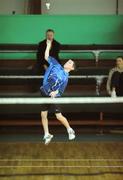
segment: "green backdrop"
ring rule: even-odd
[[[55,33],[55,38],[60,42],[64,44],[123,44],[123,15],[115,16],[111,15],[107,15],[101,16],[103,15],[70,15],[53,15],[47,16],[49,15],[9,15],[11,16],[5,15],[1,15],[0,18],[0,43],[32,43],[37,44],[40,40],[44,39],[45,33],[45,31],[49,28],[51,28],[55,30],[56,34]]]

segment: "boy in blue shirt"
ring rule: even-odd
[[[40,88],[41,92],[41,95],[44,97],[49,97],[53,98],[60,97],[63,93],[67,85],[68,81],[69,72],[75,69],[75,64],[72,60],[68,60],[64,65],[63,68],[54,57],[49,57],[48,60],[49,66],[46,71],[44,77],[43,84]],[[51,140],[53,137],[54,136],[49,133],[48,124],[48,118],[47,118],[49,107],[50,109],[52,105],[52,108],[55,113],[56,117],[66,128],[69,136],[69,140],[71,140],[75,138],[75,133],[73,129],[70,126],[67,120],[62,114],[58,105],[54,104],[50,105],[51,104],[43,104],[42,106],[41,115],[42,123],[44,131],[44,136],[45,144],[49,144]]]

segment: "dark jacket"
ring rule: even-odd
[[[45,52],[47,44],[46,46],[46,39],[42,41],[41,41],[38,46],[37,55],[37,66],[36,64],[39,73],[40,70],[40,72],[44,71],[44,65],[45,65],[49,66],[48,62],[44,59]],[[60,43],[55,40],[53,40],[51,50],[50,48],[49,56],[53,57],[60,63],[59,57],[58,53],[59,55],[60,47]]]
[[[107,91],[110,96],[111,94],[113,86],[114,88],[115,86],[117,96],[123,96],[123,84],[122,86],[123,82],[123,70],[118,68],[119,67],[115,67],[110,70],[107,82]]]

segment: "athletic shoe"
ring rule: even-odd
[[[75,133],[73,129],[70,129],[68,133],[69,136],[69,140],[71,140],[75,139]]]
[[[49,134],[46,136],[45,135],[43,139],[45,140],[45,145],[48,145],[50,143],[52,138],[53,138],[53,135]]]

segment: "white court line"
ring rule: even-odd
[[[55,161],[57,162],[58,161],[67,161],[65,162],[70,161],[79,161],[77,162],[82,161],[98,161],[96,162],[101,161],[112,161],[119,162],[123,162],[123,159],[0,159],[1,162],[8,161],[12,162],[10,161],[14,162],[12,161],[42,161],[43,162],[48,161],[52,161],[50,162]]]
[[[16,168],[14,167],[19,168],[123,168],[123,166],[95,166],[97,165],[93,166],[89,166],[91,165],[85,166],[17,166],[13,165],[15,166],[11,165],[13,166],[0,166],[0,168]]]

